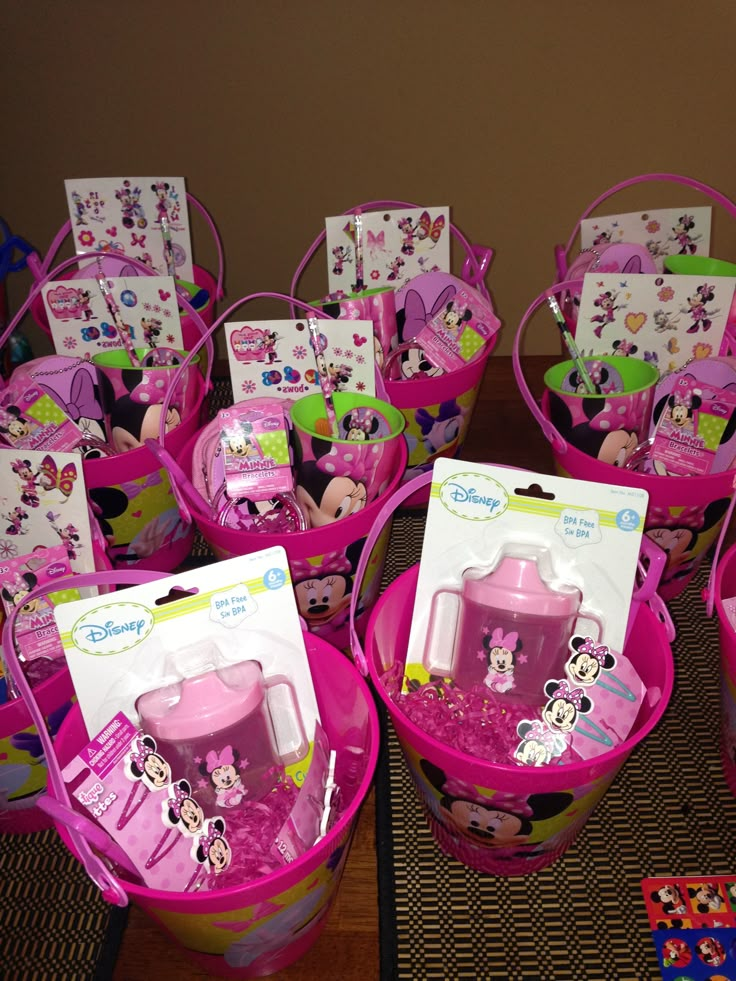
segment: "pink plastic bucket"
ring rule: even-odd
[[[731,792],[736,796],[736,630],[723,602],[736,596],[736,544],[726,552],[716,568],[714,593],[719,622],[719,630],[722,680],[721,695],[721,752],[724,777]]]
[[[0,834],[30,833],[52,827],[53,823],[50,817],[36,806],[39,797],[46,791],[47,771],[43,746],[24,698],[15,698],[0,705]],[[47,724],[50,734],[53,738],[71,706],[74,690],[69,671],[64,668],[33,689],[34,695]],[[101,570],[109,570],[111,566],[107,555],[98,550],[95,554],[95,566]]]
[[[84,472],[87,491],[103,533],[111,541],[109,552],[114,568],[138,568],[172,572],[190,553],[195,530],[181,516],[171,489],[169,474],[145,445],[120,455],[84,461]],[[201,421],[201,407],[205,384],[201,376],[196,375],[195,384],[199,390],[192,409],[179,426],[167,435],[167,444],[173,454],[178,457],[187,442],[195,435]]]
[[[667,564],[659,588],[659,594],[665,601],[678,596],[692,579],[701,561],[718,536],[731,499],[736,469],[703,476],[680,477],[647,474],[625,469],[583,452],[565,441],[551,421],[546,391],[539,406],[526,381],[521,367],[521,342],[526,325],[534,312],[546,303],[546,292],[535,299],[524,314],[515,338],[512,358],[516,380],[523,398],[551,445],[555,467],[561,475],[590,481],[641,488],[649,493],[649,501],[645,522],[645,534],[667,553]],[[558,295],[576,286],[575,282],[569,281],[555,285],[551,291]]]
[[[15,699],[0,705],[0,834],[30,833],[51,827],[53,823],[49,816],[35,806],[40,795],[45,792],[47,777],[44,752],[36,729],[23,699]],[[68,669],[64,668],[35,688],[36,699],[46,719],[50,733],[54,735],[71,705],[74,689]]]
[[[361,511],[325,526],[304,531],[278,534],[242,531],[219,525],[208,516],[192,510],[196,525],[218,559],[224,559],[277,545],[283,546],[286,550],[300,613],[311,632],[323,637],[336,647],[345,650],[349,647],[349,624],[348,605],[352,591],[355,571],[367,536],[374,523],[384,501],[399,486],[406,464],[406,446],[398,440],[398,459],[386,492]],[[362,623],[377,597],[390,535],[390,526],[375,544],[370,556],[368,574],[362,582],[358,622]],[[187,476],[191,478],[192,456],[196,435],[184,447],[180,453],[172,452]]]
[[[498,336],[496,332],[481,357],[458,371],[434,378],[393,382],[385,380],[386,398],[402,412],[406,420],[404,435],[409,453],[406,481],[429,468],[437,456],[457,456],[466,436],[488,358]],[[455,224],[450,224],[452,239],[463,249],[462,280],[476,289],[490,302],[490,295],[484,282],[493,256],[493,249],[470,242]],[[291,293],[295,295],[302,276],[326,238],[323,230],[310,245],[292,277]],[[416,208],[417,204],[389,199],[367,202],[346,210],[345,215],[388,209]],[[425,507],[428,500],[428,492],[420,491],[406,502],[406,507]],[[380,338],[383,350],[385,338]]]
[[[337,823],[317,845],[280,871],[243,886],[208,893],[183,894],[154,890],[117,880],[118,886],[175,941],[184,947],[198,969],[211,975],[235,978],[259,978],[284,969],[305,954],[319,937],[337,892],[361,805],[369,790],[377,759],[379,736],[377,713],[368,687],[345,657],[319,638],[305,634],[321,720],[339,759],[357,754],[343,752],[348,746],[363,750],[356,773],[337,770],[336,779],[345,795],[345,810]],[[88,740],[80,710],[75,705],[62,726],[55,745],[60,766],[65,765]],[[65,827],[57,827],[66,844],[74,851]]]
[[[408,467],[404,479],[408,480],[431,468],[434,460],[440,457],[458,457],[470,426],[472,416],[493,344],[492,339],[483,355],[459,370],[432,378],[400,381],[385,381],[388,400],[403,413],[406,423],[404,435],[408,451]],[[428,500],[428,492],[420,491],[406,502],[407,507],[424,507]]]
[[[392,583],[376,605],[368,622],[365,649],[371,680],[387,708],[434,837],[442,851],[477,871],[498,875],[522,875],[544,868],[560,857],[572,843],[633,749],[647,736],[665,712],[672,690],[675,666],[663,626],[648,606],[642,606],[635,620],[625,651],[652,694],[642,707],[633,733],[623,744],[589,761],[559,766],[525,767],[487,763],[448,748],[410,722],[387,695],[381,677],[395,663],[403,664],[407,650],[418,571],[415,565]],[[504,820],[513,821],[516,829],[514,844],[497,846],[477,842],[463,817],[463,798],[451,792],[461,784],[473,786],[475,798],[489,797],[486,810],[491,821],[496,813]],[[503,799],[494,809],[493,798],[498,796]]]

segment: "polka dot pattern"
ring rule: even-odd
[[[702,413],[698,414],[697,431],[698,436],[704,439],[705,447],[711,450],[715,450],[719,445],[728,420],[714,415]]]

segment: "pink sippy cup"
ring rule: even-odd
[[[291,685],[284,677],[265,679],[257,661],[245,661],[197,675],[140,696],[136,703],[143,731],[155,738],[159,751],[170,764],[175,778],[187,778],[201,804],[225,808],[238,806],[244,799],[259,799],[269,792],[277,782],[279,765],[296,762],[306,754],[308,746]]]
[[[459,687],[466,689],[484,683],[491,692],[502,699],[537,705],[545,702],[544,684],[547,679],[564,677],[564,665],[570,654],[568,642],[575,632],[576,621],[587,620],[597,624],[599,638],[602,630],[599,618],[581,609],[581,592],[570,584],[549,584],[553,577],[546,574],[550,568],[548,554],[530,550],[522,555],[504,554],[491,573],[483,574],[478,570],[469,570],[463,575],[461,591],[441,590],[434,596],[423,666],[432,674],[452,678]]]

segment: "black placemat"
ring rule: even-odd
[[[56,981],[104,981],[111,978],[129,910],[107,904],[80,864],[65,847],[54,829],[25,835],[0,835],[0,977],[17,981],[52,979]]]
[[[660,977],[658,964],[639,883],[644,876],[736,874],[736,802],[723,780],[719,748],[720,677],[717,620],[707,620],[701,595],[710,569],[705,565],[685,593],[669,604],[678,633],[673,649],[676,665],[675,691],[661,724],[631,756],[570,850],[550,868],[522,877],[506,878],[480,874],[443,854],[433,842],[390,721],[384,717],[385,747],[377,777],[376,800],[382,979],[475,979],[629,981]],[[400,517],[396,522],[387,572],[388,579],[420,558],[421,521]]]

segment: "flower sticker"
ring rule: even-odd
[[[307,352],[304,347],[299,345],[300,346],[295,346],[292,352],[294,358],[298,360],[302,360],[306,358]]]
[[[665,286],[656,294],[660,302],[667,302],[673,299],[675,294],[673,288],[669,286]]]
[[[96,240],[94,235],[91,230],[86,229],[79,233],[78,238],[80,245],[86,248],[91,248],[94,244]]]
[[[2,539],[0,542],[0,558],[7,559],[17,556],[18,552],[17,547],[14,543],[7,539]]]
[[[654,234],[659,231],[661,227],[659,222],[655,220],[652,220],[647,223],[645,227],[646,231],[650,234]]]
[[[376,280],[380,278],[380,271],[373,269],[370,274],[371,278],[371,279]]]
[[[74,337],[70,336],[66,336],[63,341],[63,344],[66,349],[71,350],[75,349],[77,346],[77,341]]]
[[[256,385],[254,381],[250,380],[245,380],[242,384],[242,391],[247,395],[252,395],[256,390]]]

